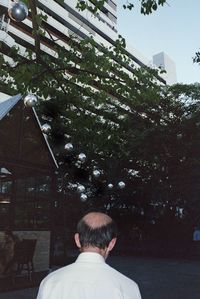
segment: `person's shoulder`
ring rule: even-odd
[[[68,265],[58,269],[51,272],[43,279],[42,283],[43,285],[45,284],[52,283],[53,281],[57,282],[55,281],[60,281],[68,272],[72,268],[73,268],[74,263],[69,265]]]
[[[68,272],[68,270],[74,265],[72,264],[67,266],[66,266],[59,269],[55,270],[47,275],[41,282],[39,288],[37,299],[41,299],[50,298],[52,290],[58,285],[63,285],[61,284],[65,283],[67,275],[69,275]]]
[[[133,280],[123,274],[115,269],[109,266],[108,267],[108,268],[110,272],[110,282],[113,281],[111,282],[115,285],[115,289],[117,289],[121,291],[119,292],[125,294],[126,299],[127,298],[130,298],[141,299],[140,291],[137,283]]]
[[[130,278],[126,276],[117,270],[108,265],[108,268],[114,279],[117,279],[120,283],[133,288],[138,288],[138,286],[136,282]]]

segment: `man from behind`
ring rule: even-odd
[[[111,267],[104,262],[115,245],[117,237],[117,228],[115,222],[106,214],[98,212],[92,212],[85,215],[79,222],[77,226],[77,232],[75,235],[75,242],[81,252],[76,261],[72,264],[64,267],[48,275],[41,283],[38,294],[37,299],[141,299],[139,289],[136,283]]]

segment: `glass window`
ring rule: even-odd
[[[42,177],[38,179],[37,184],[37,186],[38,194],[37,194],[39,198],[48,198],[50,194],[50,186],[51,182],[50,177],[46,176],[47,177]]]
[[[14,217],[15,224],[14,222],[15,229],[46,229],[49,227],[50,223],[50,204],[49,202],[45,202],[41,203],[33,202],[35,203],[19,203],[15,205],[14,212],[15,216]]]
[[[39,177],[35,178],[31,177],[16,180],[16,201],[30,201],[42,199],[44,198],[47,199],[49,198],[51,181],[49,176],[45,176],[43,177]]]
[[[9,194],[11,193],[11,189],[12,183],[11,181],[0,181],[0,193],[3,194]]]
[[[28,177],[30,178],[22,179],[18,179],[16,182],[16,200],[18,200],[33,199],[35,196],[35,180],[36,179]]]
[[[10,204],[0,204],[0,228],[3,229],[4,229],[9,226],[9,212]]]

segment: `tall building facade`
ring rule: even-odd
[[[163,74],[164,79],[165,77],[166,82],[168,85],[172,85],[176,83],[177,83],[176,67],[174,62],[165,52],[161,52],[153,56],[153,64],[158,67],[161,67],[167,73]]]
[[[38,12],[42,13],[47,16],[47,18],[44,25],[47,31],[45,36],[41,38],[41,50],[53,56],[52,46],[52,41],[67,48],[69,39],[73,36],[79,39],[83,39],[87,37],[92,36],[96,42],[108,47],[113,45],[118,37],[117,24],[117,0],[107,0],[102,9],[94,14],[87,10],[81,11],[76,8],[77,0],[65,0],[62,2],[58,0],[37,0]],[[10,0],[0,0],[0,41],[3,41],[4,47],[2,50],[6,55],[7,49],[5,48],[18,44],[22,52],[27,48],[33,48],[34,44],[34,39],[32,35],[32,23],[30,14],[23,22],[16,22],[9,18],[7,12],[10,4]],[[148,61],[133,48],[127,46],[126,50],[136,67],[140,67],[148,65]],[[160,82],[165,84],[165,80],[159,75],[158,79]],[[92,1],[88,1],[92,6]]]

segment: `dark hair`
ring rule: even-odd
[[[97,227],[94,228],[89,226],[82,218],[78,223],[77,228],[77,233],[79,233],[79,236],[81,247],[89,247],[87,246],[97,247],[101,249],[105,249],[109,244],[112,239],[117,237],[117,227],[116,223],[112,220],[108,223],[104,225]]]

